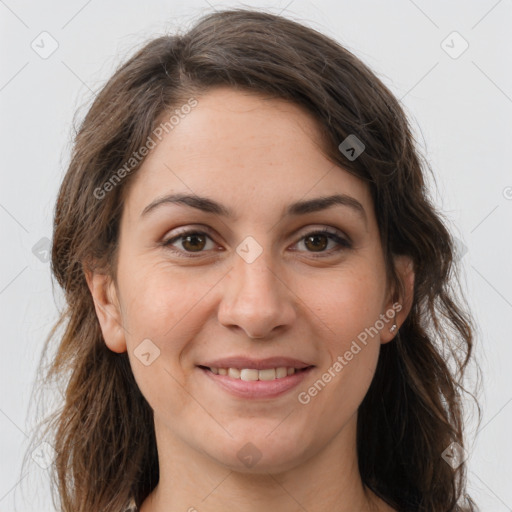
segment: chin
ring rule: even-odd
[[[238,436],[217,453],[209,453],[217,462],[235,472],[252,474],[285,472],[294,468],[306,460],[306,451],[294,437],[288,435],[285,440],[280,436],[273,437],[266,432],[258,436]],[[240,441],[236,439],[244,439]]]

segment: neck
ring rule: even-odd
[[[393,510],[362,484],[357,463],[356,442],[356,429],[357,415],[355,415],[333,439],[329,444],[309,458],[305,457],[289,470],[275,473],[268,471],[257,473],[237,472],[226,467],[209,457],[180,442],[155,417],[155,428],[159,457],[160,481],[141,507],[140,512],[220,512],[229,509],[241,512],[255,512],[263,510],[278,510],[282,512],[295,512],[299,510],[318,512],[328,510],[338,512],[388,512]]]

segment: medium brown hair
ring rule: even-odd
[[[465,496],[465,463],[454,469],[441,456],[452,441],[465,448],[462,407],[463,377],[472,354],[474,328],[457,278],[454,240],[429,197],[424,170],[432,171],[417,149],[408,119],[399,103],[378,77],[350,51],[321,33],[286,18],[263,12],[239,9],[213,13],[202,18],[186,33],[159,37],[149,42],[117,70],[98,94],[76,133],[71,162],[61,185],[55,210],[51,270],[65,294],[66,307],[46,340],[41,361],[47,356],[52,338],[59,342],[42,379],[45,385],[59,384],[65,397],[62,405],[45,423],[57,455],[52,468],[52,488],[63,512],[120,512],[133,502],[139,507],[158,482],[159,472],[152,411],[134,380],[127,354],[110,352],[104,341],[83,269],[93,265],[115,277],[119,227],[124,197],[141,163],[134,166],[99,200],[97,191],[118,172],[172,110],[220,85],[287,100],[306,109],[318,121],[328,158],[368,184],[374,204],[390,282],[401,285],[393,265],[394,255],[408,255],[414,263],[415,281],[412,309],[394,340],[382,346],[375,376],[358,412],[357,451],[362,482],[399,511],[438,512],[475,509],[473,504],[457,505],[458,498]],[[351,133],[363,142],[366,149],[353,161],[342,154],[338,147]]]

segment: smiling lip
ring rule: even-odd
[[[198,365],[198,369],[209,379],[217,384],[225,391],[236,397],[255,399],[264,399],[275,398],[285,393],[295,387],[306,378],[314,366],[299,360],[285,357],[276,357],[258,360],[242,357],[227,358],[209,361],[202,364]],[[281,367],[294,368],[296,373],[272,380],[261,380],[247,381],[220,374],[213,373],[209,368],[224,368],[251,369],[262,370]]]
[[[313,365],[300,360],[286,357],[274,357],[257,360],[241,356],[239,357],[234,357],[225,358],[199,363],[201,364],[197,366],[201,366],[213,368],[236,368],[241,369],[248,368],[260,370],[281,367],[293,367],[297,369],[303,369]]]

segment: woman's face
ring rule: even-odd
[[[403,316],[391,298],[372,200],[367,185],[327,159],[320,150],[316,125],[310,116],[294,104],[219,87],[198,98],[198,104],[150,151],[127,195],[121,222],[116,287],[108,285],[114,299],[105,309],[109,315],[99,315],[106,343],[115,353],[127,351],[137,384],[154,411],[156,430],[173,445],[180,444],[223,465],[241,471],[283,470],[296,466],[354,427],[357,409],[365,395],[375,371],[380,345],[393,339],[388,329]],[[318,199],[337,195],[339,200],[322,204]],[[170,197],[177,195],[190,197],[177,202]]]

